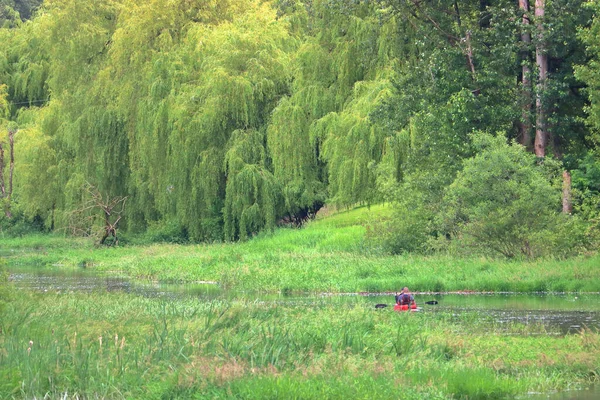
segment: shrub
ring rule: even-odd
[[[568,216],[560,214],[561,190],[552,182],[543,166],[521,146],[515,143],[507,144],[505,137],[480,134],[473,137],[474,144],[482,150],[474,157],[465,160],[463,169],[452,184],[446,189],[442,206],[443,212],[438,215],[437,221],[441,231],[458,244],[458,248],[474,250],[479,253],[501,254],[507,257],[523,256],[532,257],[552,254],[557,255],[557,251],[570,252],[579,245],[582,239],[577,233],[581,231],[582,226]]]
[[[181,244],[189,242],[189,238],[187,230],[180,224],[176,221],[170,220],[165,222],[156,223],[150,226],[144,236],[144,241],[150,243],[161,242]]]

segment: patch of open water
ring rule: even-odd
[[[600,399],[600,384],[592,387],[579,390],[571,390],[562,392],[558,392],[545,394],[531,394],[525,397],[519,397],[523,400],[596,400]]]

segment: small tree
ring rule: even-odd
[[[127,198],[126,196],[113,196],[104,195],[95,187],[87,182],[83,189],[87,194],[88,198],[81,207],[71,212],[69,216],[69,222],[68,229],[73,235],[87,236],[91,236],[96,234],[94,227],[99,211],[102,216],[102,225],[100,236],[98,243],[100,245],[109,244],[105,241],[110,237],[115,239],[108,245],[118,245],[117,226],[123,215]]]
[[[505,137],[482,134],[474,137],[474,144],[482,150],[476,156],[465,161],[464,168],[446,191],[444,198],[444,212],[440,219],[442,230],[448,237],[470,247],[486,253],[499,253],[507,257],[522,255],[529,257],[538,256],[556,238],[554,233],[561,217],[559,214],[561,198],[559,189],[552,184],[542,166],[537,165],[535,155],[529,154],[522,145],[506,143]]]

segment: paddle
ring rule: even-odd
[[[381,304],[376,304],[375,307],[377,309],[382,309],[388,307],[388,306],[389,305],[380,303]],[[430,301],[423,302],[428,305],[437,305],[438,303],[438,301],[436,300],[430,300]]]

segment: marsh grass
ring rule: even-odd
[[[376,311],[362,304],[325,305],[310,308],[247,300],[199,302],[195,299],[166,300],[137,297],[125,294],[34,294],[19,292],[19,301],[10,302],[0,324],[0,398],[77,398],[337,398],[396,397],[401,393],[417,398],[502,398],[532,390],[551,390],[591,381],[600,374],[600,336],[591,331],[565,336],[531,336],[516,324],[507,333],[471,316],[459,317],[446,313],[399,314],[389,310]]]
[[[587,329],[575,335],[560,336],[541,325],[497,324],[478,313],[396,313],[388,309],[375,311],[367,303],[325,302],[309,306],[253,300],[254,291],[278,291],[289,294],[297,291],[370,292],[394,291],[405,285],[420,291],[600,291],[599,256],[568,260],[518,261],[384,255],[364,240],[371,223],[387,216],[390,209],[380,206],[337,213],[314,221],[302,229],[281,228],[271,235],[262,234],[247,242],[234,244],[178,245],[168,244],[136,245],[114,248],[97,248],[84,241],[51,236],[36,236],[3,240],[0,255],[9,268],[85,269],[95,273],[177,282],[217,281],[221,287],[245,292],[234,300],[199,301],[193,298],[147,298],[121,293],[33,293],[0,288],[5,303],[0,320],[0,398],[211,398],[306,398],[395,398],[464,399],[508,398],[531,391],[558,390],[597,380],[600,373],[600,335]]]
[[[222,243],[194,245],[160,244],[126,246],[115,248],[98,248],[83,240],[50,236],[35,236],[3,240],[1,255],[8,260],[9,268],[48,268],[69,270],[82,269],[98,273],[169,282],[217,281],[224,288],[247,291],[314,292],[381,292],[394,291],[403,286],[409,286],[415,290],[435,292],[467,290],[505,292],[536,292],[540,291],[599,292],[600,288],[600,256],[564,260],[543,260],[531,261],[476,258],[470,259],[457,259],[450,256],[391,256],[381,253],[366,240],[365,235],[370,226],[389,214],[390,208],[380,205],[341,212],[317,219],[301,229],[281,228],[270,234],[262,234],[244,243]]]

